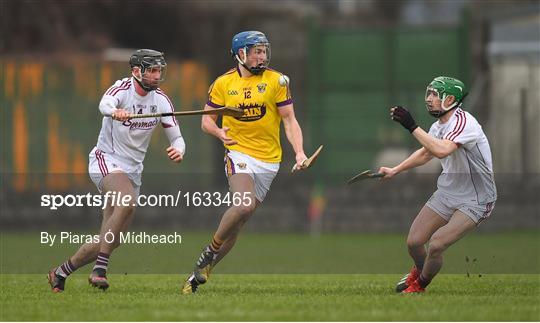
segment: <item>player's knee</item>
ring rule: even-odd
[[[418,248],[419,247],[423,245],[418,239],[407,239],[407,248],[412,249]]]
[[[237,208],[238,213],[243,217],[241,218],[248,217],[253,213],[253,212],[255,209],[253,206],[249,205],[244,205],[246,206],[241,206],[237,207]]]
[[[413,236],[409,235],[407,239],[407,245],[409,249],[413,249],[415,248],[422,247],[425,245],[426,241],[415,236]]]
[[[255,210],[257,206],[255,199],[246,199],[241,204],[236,206],[238,213],[242,215],[244,217],[249,217]]]
[[[442,241],[441,239],[433,238],[429,241],[428,255],[431,256],[437,256],[441,254],[447,249],[447,244]]]
[[[114,212],[115,216],[117,216],[122,219],[122,222],[125,222],[131,220],[133,216],[135,210],[135,206],[129,205],[125,205],[127,206],[119,206],[115,207],[115,211]]]
[[[246,204],[240,205],[236,207],[237,211],[242,217],[243,219],[245,218],[246,219],[255,211],[256,205],[255,203],[250,203],[252,204]]]

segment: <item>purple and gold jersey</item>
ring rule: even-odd
[[[217,78],[210,87],[207,105],[216,108],[226,106],[244,109],[244,115],[240,117],[223,116],[223,127],[229,127],[228,136],[237,141],[236,145],[229,146],[225,144],[226,149],[239,151],[259,160],[267,162],[276,163],[281,161],[282,153],[280,142],[280,127],[281,119],[278,109],[293,102],[287,87],[279,85],[279,77],[283,74],[267,68],[261,75],[253,75],[247,78],[241,78],[239,68],[234,68]]]

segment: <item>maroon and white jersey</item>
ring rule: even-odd
[[[161,123],[172,145],[184,154],[185,146],[177,121],[175,117],[162,117],[131,119],[121,122],[108,117],[116,109],[124,109],[133,114],[162,113],[173,112],[174,108],[172,103],[162,90],[151,91],[145,96],[140,96],[135,90],[135,80],[131,77],[116,81],[105,93],[100,102],[99,108],[103,115],[102,126],[96,147],[103,152],[115,155],[133,164],[138,164],[143,162],[154,129]]]
[[[434,122],[430,129],[429,134],[439,139],[446,139],[454,142],[460,147],[448,156],[440,160],[443,169],[437,183],[438,190],[465,202],[476,202],[480,205],[496,201],[497,194],[493,171],[491,151],[488,140],[483,131],[481,126],[473,116],[458,107],[446,123]]]

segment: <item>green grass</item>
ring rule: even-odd
[[[470,234],[450,248],[445,254],[442,272],[423,295],[398,295],[393,292],[394,285],[412,265],[405,244],[406,234],[325,234],[316,239],[304,234],[277,234],[243,233],[234,249],[218,266],[208,285],[202,286],[200,293],[186,297],[180,294],[181,284],[192,267],[203,246],[208,243],[212,233],[182,233],[182,243],[178,245],[127,244],[120,247],[111,258],[109,278],[112,286],[106,293],[88,287],[86,279],[92,265],[81,268],[68,280],[66,293],[52,294],[44,276],[50,268],[64,261],[78,248],[77,244],[64,244],[50,247],[39,244],[39,232],[2,233],[0,237],[1,301],[0,320],[17,321],[237,321],[355,321],[371,320],[406,321],[412,320],[429,321],[540,321],[540,241],[537,229],[523,232],[478,233]]]
[[[319,239],[313,238],[306,234],[278,234],[245,232],[241,234],[235,247],[219,266],[219,273],[228,274],[300,274],[400,274],[408,269],[411,263],[406,246],[406,234],[324,234]],[[540,273],[540,232],[532,230],[523,232],[485,233],[472,233],[459,241],[446,252],[443,273],[452,274],[536,274]],[[110,272],[120,274],[164,274],[187,273],[192,267],[202,248],[211,241],[212,233],[191,233],[179,231],[183,238],[181,244],[174,245],[168,244],[126,244],[117,249],[111,259]],[[0,264],[1,274],[38,274],[46,272],[53,266],[65,261],[78,248],[77,244],[57,244],[52,247],[40,244],[40,232],[28,233],[2,233],[0,237],[1,260]]]
[[[0,319],[11,321],[89,321],[289,321],[377,321],[382,320],[417,321],[540,321],[540,288],[538,275],[488,275],[467,277],[463,275],[442,275],[436,278],[424,295],[396,295],[392,289],[399,275],[235,275],[214,275],[208,284],[202,287],[197,295],[180,295],[180,286],[183,276],[177,275],[110,275],[111,288],[106,293],[92,288],[87,284],[86,275],[74,274],[68,281],[66,293],[52,294],[43,275],[17,274],[13,275],[2,275],[1,312]]]

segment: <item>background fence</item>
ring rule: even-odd
[[[286,139],[282,133],[284,156],[281,172],[276,179],[266,201],[249,224],[250,229],[258,231],[403,231],[434,189],[439,167],[436,162],[389,183],[364,183],[351,187],[343,185],[347,178],[364,169],[396,164],[418,146],[408,133],[388,119],[388,107],[399,104],[410,107],[422,128],[427,129],[433,120],[426,112],[423,101],[426,84],[437,75],[451,75],[464,80],[472,90],[464,109],[471,111],[483,125],[492,145],[499,195],[493,218],[482,226],[481,231],[538,227],[540,182],[539,37],[537,31],[539,12],[533,1],[461,1],[403,1],[387,8],[377,2],[318,2],[292,1],[277,5],[266,1],[244,2],[231,13],[232,2],[160,2],[152,9],[167,14],[159,15],[148,14],[150,29],[171,32],[155,34],[141,27],[137,36],[123,31],[120,24],[105,21],[91,33],[78,27],[73,15],[81,15],[90,22],[100,14],[85,2],[59,4],[53,1],[41,3],[2,2],[6,29],[10,31],[0,44],[0,103],[2,107],[2,182],[0,226],[12,229],[36,228],[45,226],[83,228],[92,223],[97,225],[95,208],[67,208],[53,212],[39,205],[41,194],[96,192],[87,175],[87,156],[97,140],[101,119],[97,106],[102,94],[114,81],[130,74],[126,58],[110,60],[105,53],[112,47],[150,47],[165,50],[168,63],[167,79],[162,88],[168,93],[178,110],[204,105],[209,84],[233,64],[228,54],[230,37],[239,30],[260,29],[267,34],[272,44],[272,67],[289,75],[298,118],[304,130],[305,148],[309,153],[322,143],[325,149],[314,169],[295,176],[287,174],[295,159]],[[159,128],[154,135],[145,161],[143,193],[175,193],[179,190],[226,192],[227,188],[222,169],[223,149],[216,139],[200,132],[200,118],[184,118],[179,121],[187,144],[186,160],[179,166],[169,162],[164,151],[168,142]],[[215,226],[224,208],[139,208],[134,225],[160,227],[175,225],[188,229],[208,230]],[[132,7],[117,20],[137,27],[135,16],[147,9],[144,2],[133,4],[121,1],[111,3],[99,2],[102,16],[124,6]],[[22,12],[41,9],[43,13],[33,22],[18,19]],[[56,21],[52,38],[38,27],[52,20]],[[427,19],[438,10],[443,10],[445,19],[434,21]],[[412,13],[432,10],[432,14],[415,17]]]

